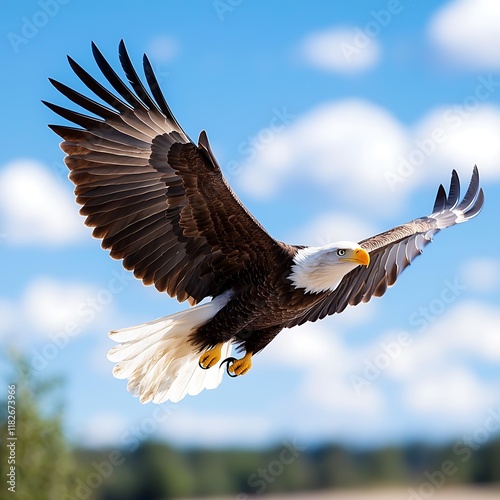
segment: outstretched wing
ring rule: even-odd
[[[188,299],[193,304],[208,296],[216,295],[226,288],[234,274],[256,259],[259,253],[283,252],[284,245],[273,239],[245,208],[227,184],[213,155],[205,131],[200,134],[198,145],[193,144],[174,118],[162,94],[148,58],[144,55],[144,69],[151,96],[143,85],[132,64],[122,40],[119,47],[120,61],[133,91],[117,75],[94,44],[92,48],[97,65],[116,93],[110,92],[69,57],[70,66],[91,92],[107,104],[103,105],[54,80],[52,84],[70,100],[100,118],[83,114],[49,103],[44,103],[56,113],[80,127],[53,125],[49,126],[65,140],[60,146],[67,155],[65,161],[70,171],[69,179],[76,185],[75,193],[87,226],[94,227],[93,236],[102,239],[102,245],[114,259],[123,259],[123,265],[147,285],[154,284],[159,291],[164,291],[182,301]]]
[[[457,173],[453,170],[448,197],[443,186],[439,187],[432,214],[412,221],[362,241],[359,244],[370,253],[370,264],[367,268],[359,266],[344,277],[337,288],[303,315],[285,325],[289,327],[317,320],[333,314],[342,312],[348,305],[356,305],[362,302],[367,302],[374,296],[382,296],[390,286],[394,284],[401,273],[411,263],[414,258],[421,254],[424,248],[440,230],[471,219],[479,213],[484,203],[484,193],[479,187],[479,175],[477,167],[474,168],[470,184],[463,200],[459,204],[460,194],[460,185]]]

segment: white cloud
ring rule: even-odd
[[[360,394],[356,392],[350,378],[360,358],[359,350],[347,344],[344,336],[336,328],[341,315],[314,325],[310,322],[290,330],[285,329],[260,356],[264,368],[266,367],[297,370],[300,374],[299,385],[297,389],[295,405],[307,414],[307,419],[302,423],[297,424],[294,432],[299,436],[312,437],[329,435],[336,439],[343,439],[345,435],[360,427],[354,422],[363,422],[363,433],[368,434],[383,424],[382,416],[385,405],[385,396],[380,387],[374,383]],[[365,422],[367,413],[370,413],[370,422]]]
[[[447,351],[450,356],[456,351],[460,351],[468,357],[473,356],[483,363],[500,363],[500,331],[498,327],[500,323],[500,309],[474,302],[468,302],[456,307],[436,325],[429,331],[430,335],[440,338],[441,344],[440,348]]]
[[[500,321],[500,310],[474,302],[462,302],[435,319],[421,332],[388,331],[366,345],[349,344],[345,335],[339,334],[338,321],[342,315],[316,325],[308,324],[290,331],[284,330],[260,356],[263,363],[260,369],[281,367],[295,370],[300,374],[296,405],[308,411],[307,427],[314,421],[314,431],[297,422],[294,433],[310,437],[315,433],[337,439],[358,439],[362,428],[362,434],[369,440],[379,433],[419,431],[418,426],[425,421],[427,434],[435,432],[446,438],[452,438],[459,432],[469,431],[480,422],[489,408],[498,403],[498,383],[476,367],[486,365],[497,366],[500,360],[500,346],[498,328]],[[416,416],[415,427],[401,425],[392,419],[392,404],[396,404],[409,414]],[[402,333],[406,335],[403,342],[400,337]]]
[[[356,234],[370,235],[369,228],[350,216],[349,209],[354,208],[357,214],[366,210],[367,216],[394,213],[404,207],[411,193],[425,183],[447,183],[452,169],[457,170],[465,187],[468,183],[473,165],[478,165],[482,181],[500,181],[500,108],[483,102],[483,91],[494,92],[493,83],[482,81],[478,95],[472,94],[459,104],[432,109],[413,126],[406,127],[384,109],[367,101],[351,99],[323,104],[298,117],[273,137],[271,141],[241,167],[238,179],[242,189],[257,198],[269,198],[293,186],[302,186],[305,192],[314,188],[333,195],[332,202],[335,210],[343,210],[339,216],[339,227],[345,230],[351,227]],[[337,238],[330,230],[330,213],[311,223],[317,225],[320,238]],[[310,238],[312,245],[319,235],[302,228],[297,234]]]
[[[301,43],[299,50],[299,56],[306,62],[312,66],[326,71],[344,73],[355,73],[365,71],[373,67],[380,60],[381,49],[378,41],[363,34],[359,28],[350,28],[338,27],[326,31],[316,32],[308,35]]]
[[[452,169],[466,169],[470,172],[473,166],[477,164],[483,179],[490,180],[500,180],[500,143],[498,139],[500,135],[500,109],[495,106],[484,104],[479,104],[477,99],[473,102],[473,107],[468,110],[462,105],[438,108],[431,111],[414,127],[413,134],[415,138],[413,148],[424,152],[426,159],[426,166],[429,173],[434,172],[434,177],[448,175]]]
[[[500,311],[496,308],[473,302],[462,302],[431,322],[422,333],[413,333],[408,346],[401,350],[401,354],[393,360],[386,373],[399,387],[401,401],[411,413],[429,419],[434,427],[448,433],[463,432],[474,426],[492,405],[498,404],[498,383],[476,367],[488,365],[495,366],[500,362],[500,338],[498,328],[500,321]]]
[[[151,60],[155,60],[163,63],[170,62],[177,54],[179,49],[179,45],[177,40],[171,37],[167,36],[159,36],[149,40],[146,52]]]
[[[342,343],[339,339],[339,334],[330,326],[332,322],[325,322],[315,325],[308,323],[296,328],[283,330],[273,342],[259,356],[262,362],[270,366],[275,366],[279,365],[304,369],[308,369],[317,364],[321,365],[328,364],[329,360],[338,358],[347,362],[345,355],[345,349]]]
[[[86,421],[85,425],[79,434],[78,439],[85,444],[86,447],[95,448],[99,448],[118,445],[121,441],[124,434],[130,426],[126,418],[119,414],[107,412],[102,412],[94,415]]]
[[[461,302],[448,310],[441,316],[429,316],[430,320],[420,333],[416,331],[411,338],[411,343],[392,364],[388,373],[395,377],[404,380],[420,378],[422,366],[426,366],[426,371],[433,371],[433,365],[436,370],[445,371],[450,368],[465,364],[471,360],[483,363],[498,363],[500,359],[500,335],[497,328],[500,323],[500,310],[480,303],[472,302]]]
[[[295,229],[291,235],[286,239],[300,244],[306,244],[314,246],[323,245],[337,241],[359,241],[372,235],[374,235],[376,230],[367,223],[366,220],[348,213],[328,212],[316,215],[315,218],[303,226]]]
[[[25,316],[29,321],[34,329],[40,333],[47,334],[62,330],[70,323],[79,323],[91,312],[89,299],[96,296],[96,291],[91,287],[78,283],[63,283],[48,277],[39,277],[30,283],[26,289],[22,302],[22,306]]]
[[[272,428],[272,422],[266,416],[246,415],[240,413],[234,414],[226,408],[222,413],[193,412],[186,410],[178,410],[169,417],[168,425],[162,427],[159,431],[161,436],[172,442],[184,445],[192,445],[204,447],[221,446],[233,446],[235,442],[245,446],[262,446],[268,444],[273,435]]]
[[[275,366],[280,365],[308,370],[314,369],[318,366],[329,366],[333,359],[336,373],[343,377],[352,369],[353,359],[357,354],[354,349],[349,348],[346,344],[344,334],[349,327],[368,322],[373,318],[375,308],[372,307],[373,302],[355,307],[349,307],[341,314],[330,317],[315,323],[308,322],[300,326],[289,329],[284,329],[259,356],[260,360],[269,366]]]
[[[378,311],[380,302],[376,298],[369,302],[360,304],[357,306],[347,306],[345,310],[340,314],[335,316],[332,320],[339,329],[343,331],[352,327],[371,322],[375,318]]]
[[[297,346],[297,354],[296,358],[301,359],[313,335],[318,336],[316,352],[306,365],[307,371],[301,384],[300,395],[306,403],[321,407],[339,416],[344,415],[349,415],[349,419],[358,417],[368,410],[373,417],[383,410],[384,397],[379,388],[374,384],[364,391],[362,395],[356,392],[350,379],[353,367],[358,362],[360,351],[348,346],[343,338],[337,332],[321,327],[317,333],[317,327],[313,329],[310,325],[303,325],[302,340]]]
[[[408,408],[413,413],[429,416],[434,419],[446,420],[450,419],[449,426],[455,429],[459,426],[468,427],[498,401],[496,395],[470,370],[460,367],[455,367],[442,371],[421,371],[420,376],[409,384],[403,394],[403,398]]]
[[[321,105],[298,118],[282,131],[248,163],[243,166],[239,179],[244,190],[257,197],[269,197],[290,183],[300,184],[307,188],[306,182],[310,182],[335,193],[335,197],[346,203],[360,205],[373,211],[388,212],[397,205],[405,190],[404,186],[393,193],[384,173],[388,170],[396,170],[400,157],[407,152],[407,133],[404,127],[383,108],[363,100],[351,99]]]
[[[33,160],[16,160],[4,166],[0,173],[0,213],[5,221],[1,231],[5,233],[5,241],[10,244],[25,245],[47,245],[52,246],[72,243],[86,236],[83,227],[83,219],[78,216],[78,209],[70,194],[60,186],[56,180],[43,165]]]
[[[500,3],[495,0],[456,0],[446,4],[435,14],[430,23],[428,29],[429,38],[448,60],[459,65],[472,68],[500,69],[500,52],[496,49],[500,44]]]
[[[324,410],[328,411],[338,419],[334,427],[336,427],[341,421],[345,427],[345,431],[353,429],[353,421],[358,421],[360,426],[368,412],[372,421],[365,426],[373,428],[379,424],[379,420],[387,406],[386,396],[379,386],[374,384],[368,387],[360,394],[354,392],[352,383],[348,378],[340,376],[331,366],[339,362],[337,358],[330,359],[330,365],[318,366],[316,370],[310,372],[304,380],[300,389],[301,396],[306,404],[313,405]]]
[[[461,271],[462,281],[473,290],[480,292],[490,292],[500,288],[500,261],[492,258],[485,258],[483,259],[472,259],[465,262],[462,267]]]
[[[112,289],[105,288],[99,289],[86,283],[78,282],[60,281],[47,276],[38,276],[27,284],[21,297],[16,301],[0,298],[0,335],[8,334],[9,338],[20,345],[47,340],[54,341],[59,340],[65,344],[87,330],[91,327],[97,329],[109,330],[111,321],[115,314]],[[23,332],[23,335],[13,336],[16,332]]]

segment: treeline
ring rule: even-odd
[[[94,500],[146,500],[206,496],[232,496],[244,499],[248,496],[275,493],[369,486],[408,485],[409,498],[413,490],[416,498],[427,498],[437,489],[446,486],[468,483],[500,483],[500,438],[469,452],[455,445],[436,447],[416,444],[403,447],[372,450],[355,450],[333,445],[305,449],[292,441],[286,442],[274,448],[260,451],[238,450],[179,450],[162,443],[145,442],[133,453],[120,453],[120,463],[112,464],[110,459],[117,450],[76,450],[77,475],[71,482],[68,498],[88,498]]]

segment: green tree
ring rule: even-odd
[[[26,359],[16,353],[10,353],[7,357],[7,368],[1,397],[0,424],[2,440],[0,466],[0,472],[3,480],[10,471],[10,466],[15,467],[15,498],[19,500],[49,500],[64,498],[67,490],[68,481],[72,471],[72,457],[64,436],[62,426],[62,405],[59,391],[62,380],[42,378],[33,371]],[[9,486],[2,480],[3,492]]]

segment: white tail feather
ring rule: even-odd
[[[220,361],[208,370],[204,370],[198,366],[200,353],[187,339],[192,330],[209,321],[230,299],[231,293],[227,292],[209,302],[178,313],[136,326],[110,332],[110,339],[121,343],[109,350],[108,359],[116,364],[113,371],[115,377],[129,380],[127,388],[144,403],[151,401],[155,403],[162,403],[166,401],[178,402],[187,395],[196,395],[204,389],[214,389],[221,383],[223,373],[219,364],[231,354],[231,341],[227,342],[223,345]]]

